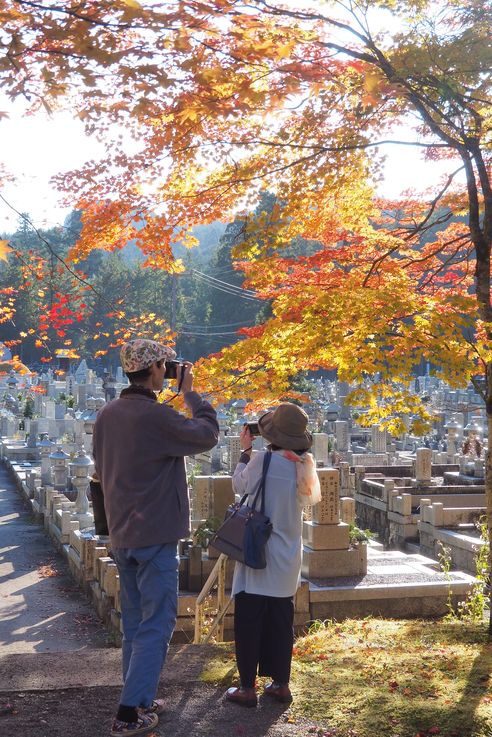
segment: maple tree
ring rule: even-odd
[[[489,435],[492,439],[492,387],[490,273],[492,227],[490,70],[492,61],[490,6],[476,0],[433,2],[422,0],[300,3],[300,7],[262,0],[183,0],[178,3],[140,3],[135,0],[54,4],[8,0],[0,3],[0,19],[7,52],[0,61],[0,85],[9,96],[26,95],[35,106],[55,107],[69,104],[91,133],[107,143],[107,158],[57,178],[58,187],[83,211],[82,235],[70,254],[74,265],[97,247],[112,251],[135,239],[150,268],[179,271],[183,265],[173,259],[172,246],[179,240],[194,245],[191,228],[244,208],[242,242],[234,248],[238,266],[247,276],[246,287],[271,303],[272,315],[261,325],[240,330],[243,339],[197,366],[198,385],[221,398],[247,394],[254,406],[267,405],[290,392],[291,378],[301,370],[337,367],[339,378],[357,385],[352,399],[367,408],[369,419],[385,419],[394,433],[402,429],[402,414],[416,415],[418,426],[427,415],[408,388],[416,366],[424,358],[453,386],[472,381],[485,400]],[[393,202],[376,199],[373,186],[380,173],[379,150],[396,141],[413,146],[430,161],[448,162],[448,171],[435,191]],[[320,245],[313,253],[297,257],[287,250],[299,235]],[[260,189],[275,191],[276,205],[269,212],[252,211]],[[492,529],[492,461],[487,455],[486,492],[490,533]],[[485,390],[476,379],[485,376]]]

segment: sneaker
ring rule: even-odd
[[[163,713],[165,709],[165,703],[163,699],[154,699],[149,707],[138,707],[137,710],[140,714],[154,714],[159,715]]]
[[[128,722],[116,719],[113,720],[110,737],[129,736],[142,734],[151,730],[158,725],[158,718],[157,714],[151,713],[140,713],[136,722]]]

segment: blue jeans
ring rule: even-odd
[[[176,542],[141,548],[120,548],[112,550],[118,568],[120,580],[121,606],[123,633],[122,654],[124,683],[120,703],[128,706],[149,707],[156,695],[161,671],[176,622],[177,613],[179,556]]]

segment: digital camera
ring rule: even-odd
[[[247,426],[251,435],[254,436],[260,436],[260,432],[258,422],[250,422],[245,424],[247,425]]]
[[[177,370],[178,366],[182,365],[180,361],[176,360],[166,360],[165,363],[165,372],[164,379],[175,379],[177,376]]]

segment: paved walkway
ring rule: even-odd
[[[120,651],[109,647],[108,634],[84,594],[71,577],[66,561],[56,552],[51,541],[39,524],[33,522],[29,510],[25,507],[12,478],[4,466],[0,463],[0,692],[14,688],[52,688],[61,686],[90,684],[115,685],[120,683]]]
[[[61,555],[57,554],[50,540],[41,526],[33,522],[7,470],[0,463],[0,654],[70,652],[106,646],[107,635],[89,603],[70,575],[68,567]]]

